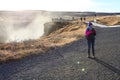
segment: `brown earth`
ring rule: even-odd
[[[26,41],[18,43],[14,42],[10,43],[1,43],[0,46],[0,62],[6,62],[8,61],[20,59],[26,56],[33,54],[37,54],[41,52],[41,53],[55,48],[59,46],[63,46],[64,45],[72,42],[83,37],[84,36],[85,24],[78,21],[74,21],[74,23],[73,21],[71,25],[71,23],[67,25],[62,25],[62,24],[59,26],[66,26],[62,28],[56,31],[55,31],[49,35],[48,36],[44,36],[39,39],[36,40]]]
[[[99,16],[95,19],[97,19],[97,23],[98,23],[110,26],[116,25],[120,25],[120,16],[105,16],[99,17]]]

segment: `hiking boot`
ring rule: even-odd
[[[91,56],[86,56],[89,58],[91,58]]]
[[[95,58],[95,56],[92,56],[92,58]]]

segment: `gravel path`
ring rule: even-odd
[[[96,58],[94,59],[90,59],[86,57],[87,55],[87,48],[86,39],[84,38],[75,42],[69,44],[65,46],[57,48],[48,52],[38,55],[31,56],[15,62],[12,62],[4,64],[0,64],[0,80],[120,80],[120,27],[118,27],[113,28],[95,28],[97,29],[96,44],[95,49],[96,54]]]

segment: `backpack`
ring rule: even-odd
[[[95,39],[96,33],[95,29],[93,27],[91,30],[88,28],[87,27],[85,34],[86,34],[86,38],[89,39]]]

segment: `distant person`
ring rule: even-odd
[[[95,18],[97,16],[95,13]]]
[[[92,54],[94,59],[95,57],[95,53],[94,49],[95,41],[96,32],[94,28],[93,29],[93,25],[90,21],[88,24],[88,27],[86,28],[85,35],[87,40],[88,48],[88,58],[92,57],[90,55],[90,50],[92,46]]]
[[[72,20],[74,20],[74,17],[72,17]]]
[[[80,19],[82,23],[82,16]]]
[[[61,20],[62,20],[61,16],[60,19]]]
[[[86,21],[86,18],[84,16],[84,21]]]

